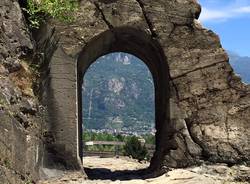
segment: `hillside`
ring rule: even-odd
[[[233,68],[235,72],[236,73],[241,76],[243,82],[250,84],[250,57],[242,57],[235,53],[231,51],[228,51],[229,56],[230,60],[230,63]]]
[[[91,129],[115,129],[127,131],[134,131],[138,132],[143,131],[150,131],[154,125],[154,88],[151,74],[145,64],[137,58],[131,55],[123,53],[111,53],[113,54],[106,55],[98,59],[88,70],[84,77],[83,94],[83,114],[86,128]]]

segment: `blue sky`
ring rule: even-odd
[[[242,56],[250,56],[250,0],[198,0],[202,7],[202,11],[201,15],[199,19],[204,27],[211,29],[215,32],[220,36],[223,47],[228,50],[233,51],[237,53]]]

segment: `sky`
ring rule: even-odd
[[[198,0],[202,7],[202,12],[199,19],[204,27],[208,28],[212,30],[219,35],[224,49],[232,51],[242,56],[250,56],[250,0]]]

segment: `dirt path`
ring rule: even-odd
[[[65,172],[61,177],[52,179],[45,181],[40,182],[39,184],[106,184],[234,184],[238,184],[242,183],[246,184],[250,183],[250,168],[245,166],[238,166],[228,167],[222,164],[209,166],[207,165],[196,167],[184,169],[175,169],[159,177],[155,178],[147,179],[142,179],[140,172],[132,172],[135,170],[146,168],[148,165],[148,163],[141,164],[133,160],[126,158],[107,158],[89,157],[85,157],[83,161],[84,162],[85,170],[89,177],[89,180],[84,179],[81,172]]]

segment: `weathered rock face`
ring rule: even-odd
[[[42,147],[41,134],[41,127],[40,110],[35,96],[33,92],[32,87],[34,76],[32,72],[28,66],[27,62],[24,58],[29,52],[33,50],[33,44],[29,35],[21,10],[17,1],[13,0],[2,0],[0,3],[0,136],[0,183],[25,183],[26,181],[38,178],[38,171],[41,164],[41,151]]]
[[[250,160],[249,147],[250,136],[249,125],[250,118],[249,113],[250,91],[248,86],[242,84],[239,78],[235,76],[228,62],[228,57],[221,45],[218,36],[211,31],[203,28],[197,20],[202,9],[194,0],[170,1],[128,0],[114,1],[98,0],[100,1],[81,0],[80,8],[76,15],[76,21],[70,25],[65,25],[61,23],[53,22],[60,38],[59,47],[51,61],[52,70],[57,71],[61,74],[52,73],[51,77],[54,82],[50,89],[57,89],[62,83],[67,89],[67,94],[71,99],[64,99],[54,96],[58,102],[57,111],[63,113],[65,119],[76,115],[77,107],[70,106],[71,112],[64,108],[72,99],[76,99],[74,82],[68,82],[69,78],[81,85],[81,80],[76,78],[73,69],[78,68],[78,75],[82,75],[93,61],[100,55],[114,51],[126,51],[136,55],[145,61],[154,76],[156,88],[159,87],[156,93],[156,104],[161,107],[155,110],[159,112],[156,116],[156,126],[157,132],[156,139],[157,150],[151,164],[151,168],[158,168],[164,165],[175,167],[183,167],[194,164],[202,160],[209,160],[215,162],[233,163]],[[149,59],[155,52],[165,58],[166,65],[160,63],[155,65],[157,57],[151,58],[155,63]],[[70,132],[64,130],[64,133],[56,131],[60,141],[60,136],[70,143],[72,138],[64,136]],[[153,41],[158,43],[158,51],[145,48],[150,44],[154,45]],[[66,129],[70,128],[77,129],[77,124],[63,125]],[[65,61],[70,68],[74,64],[72,70],[63,66]],[[165,96],[161,97],[161,92],[165,89]],[[66,90],[60,89],[60,94]],[[74,62],[78,57],[78,64]],[[81,113],[77,117],[81,120]],[[145,33],[148,37],[142,38]],[[159,105],[162,100],[164,105]],[[134,33],[138,31],[142,34]],[[78,128],[80,130],[81,122]],[[56,66],[60,65],[60,69]]]
[[[148,66],[154,79],[156,91],[156,151],[151,163],[151,169],[161,169],[165,166],[182,167],[198,163],[202,160],[231,163],[244,162],[249,162],[250,158],[250,115],[250,87],[243,84],[234,74],[229,64],[227,55],[221,47],[218,36],[202,27],[197,20],[201,9],[195,0],[152,0],[82,0],[74,22],[69,25],[52,20],[49,24],[55,27],[59,42],[54,41],[53,31],[45,29],[37,33],[37,43],[43,43],[40,49],[47,53],[43,59],[50,63],[46,67],[44,75],[46,80],[42,81],[42,99],[48,110],[48,127],[46,145],[48,151],[45,157],[45,167],[55,167],[52,162],[59,162],[71,168],[80,168],[81,163],[81,136],[82,114],[77,112],[82,112],[81,97],[82,76],[88,68],[99,56],[116,51],[128,52],[141,58]],[[22,78],[31,78],[25,64],[18,59],[22,52],[32,50],[32,43],[24,24],[20,9],[16,1],[3,0],[0,4],[1,21],[0,54],[1,61],[0,65],[1,83],[0,97],[1,101],[0,112],[1,125],[0,162],[5,168],[13,169],[21,175],[29,174],[35,177],[40,164],[39,149],[39,133],[40,127],[35,114],[39,112],[32,93],[27,86],[22,89]],[[50,46],[57,44],[55,52]],[[0,174],[4,173],[7,169],[3,169]],[[26,71],[24,77],[21,71]]]

